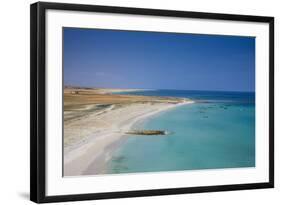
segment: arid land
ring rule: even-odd
[[[133,95],[122,95],[113,93],[136,91],[139,89],[101,89],[87,88],[65,87],[64,92],[64,176],[70,176],[89,175],[106,173],[106,162],[110,159],[110,155],[122,139],[129,137],[132,128],[134,124],[148,117],[156,114],[162,111],[193,102],[190,99],[169,97],[156,97]]]

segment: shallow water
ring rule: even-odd
[[[254,93],[208,92],[210,91],[162,91],[148,91],[136,92],[132,94],[162,96],[187,97],[192,99],[199,100],[197,103],[180,106],[156,115],[135,126],[140,129],[167,130],[171,134],[163,136],[142,136],[132,135],[113,153],[107,167],[107,173],[124,173],[141,172],[164,171],[195,170],[205,169],[226,168],[255,167],[255,114]]]

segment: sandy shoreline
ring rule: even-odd
[[[120,144],[122,140],[130,136],[123,133],[129,130],[137,123],[149,117],[161,112],[183,105],[194,103],[190,100],[182,100],[175,102],[166,101],[156,102],[154,99],[150,102],[145,102],[139,101],[131,103],[119,104],[112,104],[99,110],[90,110],[93,109],[90,104],[81,108],[82,115],[75,115],[75,118],[64,118],[66,119],[70,119],[64,122],[64,176],[90,175],[97,174],[103,174],[105,171],[106,160],[110,159],[110,155]],[[67,109],[68,115],[72,116],[73,114]],[[89,111],[87,114],[83,113],[85,109]]]

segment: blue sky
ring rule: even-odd
[[[94,87],[115,88],[169,89],[188,90],[210,90],[233,91],[255,91],[255,37],[250,37],[207,35],[150,32],[122,31],[92,29],[64,28],[64,84],[68,85]]]

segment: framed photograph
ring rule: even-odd
[[[221,191],[266,188],[274,188],[274,18],[272,17],[133,8],[40,2],[31,5],[31,178],[31,200],[38,203],[49,202],[101,199]]]

